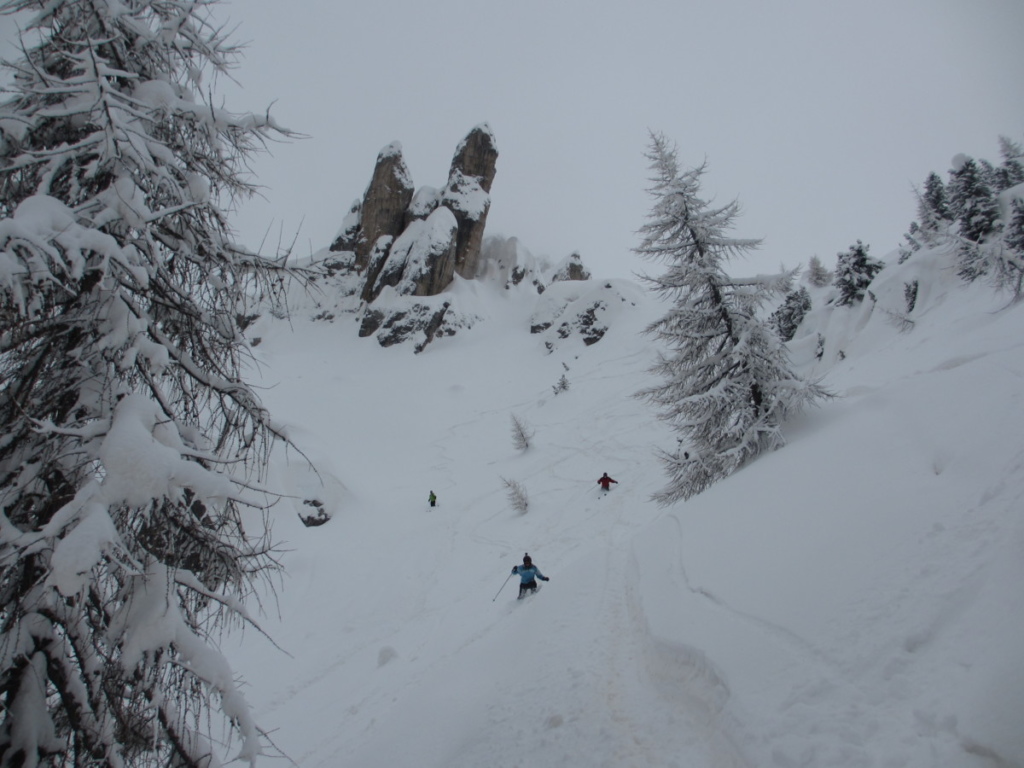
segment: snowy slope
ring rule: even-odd
[[[227,646],[260,720],[286,755],[305,768],[321,766],[928,766],[1024,766],[1024,460],[1022,395],[1024,312],[980,286],[962,286],[937,262],[888,268],[877,278],[877,306],[836,310],[819,305],[794,340],[794,355],[841,396],[788,427],[789,444],[686,503],[660,510],[647,499],[664,481],[652,448],[674,446],[674,437],[632,393],[645,384],[654,349],[638,331],[663,310],[632,283],[611,281],[628,300],[610,310],[605,338],[589,347],[572,338],[550,352],[529,328],[537,294],[461,282],[453,289],[485,319],[457,337],[437,340],[420,355],[357,338],[350,318],[328,323],[260,321],[254,328],[267,405],[322,469],[315,479],[294,455],[274,479],[299,495],[317,493],[335,513],[328,525],[310,529],[297,522],[301,503],[279,505],[277,528],[288,573],[263,625],[290,657],[252,631]],[[501,586],[525,550],[551,579],[537,596],[517,603],[514,580]],[[899,304],[908,279],[922,282],[912,330],[901,330],[882,309]],[[530,495],[527,514],[512,511],[501,478],[519,481]],[[531,448],[516,452],[510,434],[513,413],[535,430]],[[828,340],[822,362],[804,352],[819,331]],[[605,497],[595,483],[604,470],[620,483]],[[556,395],[552,388],[564,373],[571,388]],[[425,504],[430,489],[440,497],[437,509]]]

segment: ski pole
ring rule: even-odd
[[[499,589],[494,598],[492,598],[492,602],[496,601],[497,596],[498,596],[513,574],[511,572],[509,575],[503,583],[501,588]]]

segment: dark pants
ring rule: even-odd
[[[536,580],[532,580],[528,582],[521,583],[519,591],[519,599],[523,598],[527,591],[534,592],[537,590],[538,586]]]

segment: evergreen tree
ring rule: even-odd
[[[1024,199],[1018,198],[1012,201],[1011,208],[1011,217],[1005,231],[1005,244],[1016,255],[1017,259],[1024,260]]]
[[[914,253],[918,251],[922,248],[922,231],[917,221],[910,222],[908,231],[903,235],[905,242],[900,245],[898,249],[898,263],[902,264]]]
[[[950,211],[945,186],[940,176],[932,171],[925,180],[924,190],[921,196],[921,201],[926,207],[930,215],[923,216],[922,220],[929,218],[940,221],[951,221],[952,217]]]
[[[1011,290],[1018,298],[1024,289],[1024,198],[1014,198],[1011,203],[1009,220],[1005,227],[1001,244],[994,244],[988,249],[992,252],[986,257],[993,267],[994,278],[997,287]]]
[[[724,271],[725,260],[753,249],[759,241],[730,238],[728,234],[739,211],[736,201],[716,209],[698,196],[705,165],[684,172],[679,169],[675,148],[661,135],[652,135],[647,157],[651,161],[653,209],[641,231],[643,239],[636,252],[647,259],[668,265],[664,275],[647,278],[656,292],[672,299],[672,309],[645,329],[668,346],[652,369],[663,381],[637,394],[660,408],[660,417],[674,427],[686,449],[660,455],[671,480],[654,498],[665,505],[700,492],[762,452],[784,444],[780,426],[790,413],[826,393],[820,386],[804,382],[790,369],[785,348],[767,324],[758,318],[758,310],[769,297],[788,290],[794,274],[746,279],[731,279]]]
[[[207,640],[225,619],[247,618],[242,603],[258,576],[276,567],[262,514],[270,500],[258,489],[268,453],[278,434],[254,391],[239,377],[245,344],[236,324],[252,297],[265,298],[283,274],[280,267],[233,244],[219,203],[254,191],[242,176],[250,153],[281,132],[267,116],[233,114],[211,104],[199,77],[226,72],[239,54],[210,23],[206,0],[0,0],[0,14],[34,11],[30,31],[38,41],[14,66],[10,97],[0,108],[0,561],[0,766],[218,766],[212,745],[213,709],[222,712],[236,757],[252,763],[263,740],[226,662]]]
[[[949,189],[949,205],[951,213],[959,225],[960,238],[976,243],[980,243],[993,232],[999,215],[997,202],[989,185],[985,181],[982,169],[974,159],[960,156],[955,160],[955,166],[951,174]]]
[[[859,240],[847,250],[849,251],[838,253],[834,284],[838,289],[840,295],[836,303],[840,306],[853,304],[862,300],[868,286],[884,265],[880,260],[875,259],[868,254],[869,247]]]
[[[915,239],[930,245],[936,243],[942,234],[948,230],[949,225],[953,220],[950,210],[944,183],[937,173],[931,172],[925,181],[923,190],[917,193],[918,199],[918,228],[916,232],[911,232]]]
[[[997,170],[997,191],[1003,191],[1024,182],[1024,148],[1019,144],[1002,135],[999,139],[1001,155],[1004,161]]]
[[[800,287],[799,289],[788,293],[783,302],[771,316],[771,321],[782,341],[787,342],[791,340],[807,312],[811,309],[812,303],[810,295],[805,287]]]
[[[833,277],[832,273],[826,268],[819,257],[816,255],[810,258],[808,263],[807,278],[808,283],[815,287],[824,287],[832,283]]]

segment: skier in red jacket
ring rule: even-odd
[[[597,482],[601,486],[604,491],[609,491],[611,483],[616,483],[619,482],[609,477],[609,475],[605,472],[602,476]]]

